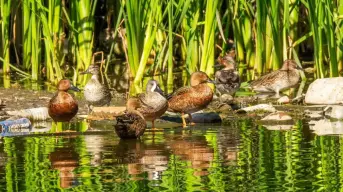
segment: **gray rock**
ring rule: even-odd
[[[337,77],[335,78],[328,78],[318,79],[311,83],[307,91],[305,98],[305,103],[310,104],[339,104],[343,103],[343,77]]]
[[[333,119],[343,119],[343,106],[339,105],[329,105],[331,106],[327,106],[324,110],[324,112],[325,116],[326,116]]]

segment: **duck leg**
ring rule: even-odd
[[[184,117],[184,113],[182,111],[181,116],[182,120],[182,124],[184,128],[188,126],[187,125]]]
[[[87,109],[89,115],[90,114],[92,110],[93,106],[89,104],[86,105]]]
[[[277,90],[275,90],[276,93],[274,97],[276,98],[280,98],[280,94],[278,93],[280,92],[278,88]]]
[[[196,125],[194,124],[196,123],[192,122],[192,118],[191,114],[187,114],[189,115],[189,124],[192,125]]]
[[[155,127],[154,120],[152,120],[152,128],[150,129],[157,129]]]

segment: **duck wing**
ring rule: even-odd
[[[269,85],[269,84],[274,82],[274,80],[278,75],[279,77],[280,72],[283,72],[279,70],[277,70],[265,75],[260,78],[256,80],[251,82],[250,85],[252,87],[256,86],[260,86]]]
[[[240,79],[238,73],[234,70],[222,70],[217,72],[215,77],[216,79],[216,83],[221,84],[222,84],[239,83]]]
[[[167,96],[167,100],[169,100],[173,97],[175,96],[182,95],[189,92],[189,88],[190,89],[192,88],[189,86],[184,86],[186,87],[182,87],[178,89],[174,92]]]

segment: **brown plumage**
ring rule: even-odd
[[[290,88],[296,86],[300,79],[299,69],[302,70],[296,63],[294,60],[287,60],[283,62],[283,65],[281,69],[270,73],[252,82],[250,85],[253,90],[257,92],[275,92],[277,97],[279,97],[279,92]]]
[[[138,138],[142,135],[144,134],[146,126],[146,122],[142,114],[138,111],[136,109],[140,107],[140,104],[136,102],[130,102],[127,106],[127,108],[123,115],[116,116],[116,120],[117,122],[115,126],[115,131],[118,136],[123,139],[131,139]]]
[[[218,94],[222,95],[225,94],[234,95],[239,88],[240,86],[240,78],[238,72],[236,71],[235,62],[233,58],[229,55],[225,55],[227,56],[221,57],[218,60],[219,65],[217,65],[214,67],[224,66],[224,68],[220,70],[218,70],[215,74],[216,89]]]
[[[62,79],[58,84],[58,89],[57,93],[53,96],[49,103],[48,108],[48,112],[51,118],[56,122],[65,122],[69,121],[77,114],[78,110],[78,103],[74,98],[74,97],[67,92],[69,90],[80,91],[77,87],[73,86],[69,80],[65,79]]]
[[[174,112],[181,113],[182,115],[183,126],[187,126],[184,118],[185,113],[189,115],[190,121],[192,121],[191,113],[193,113],[206,108],[208,104],[212,101],[213,96],[213,92],[211,88],[206,83],[214,83],[209,78],[206,73],[200,71],[194,72],[191,76],[190,83],[191,81],[191,86],[183,87],[177,90],[168,98],[168,102],[169,106],[168,110]]]
[[[130,106],[136,106],[137,108],[136,110],[141,113],[146,121],[152,121],[152,128],[155,128],[154,123],[155,120],[160,117],[165,113],[168,108],[168,103],[167,99],[163,96],[163,93],[159,86],[158,82],[154,80],[149,80],[146,87],[146,92],[139,95],[135,98],[130,98],[127,102],[127,108],[130,108]]]

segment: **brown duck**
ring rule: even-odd
[[[128,105],[137,106],[137,111],[141,113],[146,121],[150,121],[152,122],[152,126],[153,130],[155,128],[154,121],[165,113],[168,108],[168,102],[166,98],[164,96],[163,92],[160,87],[158,82],[155,80],[149,80],[146,86],[146,92],[141,94],[134,98],[130,98],[127,102],[127,107],[128,109]]]
[[[77,114],[78,110],[78,104],[77,100],[75,100],[73,96],[68,93],[68,90],[73,90],[79,92],[80,90],[72,84],[69,80],[65,79],[64,79],[60,81],[59,82],[57,87],[58,89],[57,93],[56,93],[51,99],[48,106],[48,112],[51,118],[56,122],[67,122],[69,121]]]
[[[265,75],[251,83],[250,86],[254,91],[259,92],[274,92],[276,93],[276,97],[279,97],[279,92],[290,88],[295,86],[299,82],[300,78],[299,70],[303,69],[299,67],[298,66],[294,60],[285,60],[281,69],[270,73],[266,75]]]
[[[236,71],[236,67],[235,66],[236,64],[234,60],[230,55],[225,55],[227,56],[221,57],[217,60],[219,64],[214,66],[217,67],[224,66],[224,68],[220,70],[218,70],[215,74],[216,89],[217,91],[220,95],[227,94],[231,95],[233,96],[239,88],[240,86],[240,79],[238,71]]]
[[[123,139],[131,139],[138,138],[143,135],[147,126],[146,122],[142,114],[138,111],[136,110],[140,107],[139,103],[135,102],[128,102],[126,111],[122,115],[116,116],[116,120],[115,131],[118,136]]]
[[[168,102],[169,106],[168,111],[180,113],[182,114],[182,123],[185,128],[186,124],[184,117],[184,114],[189,114],[190,124],[192,124],[192,118],[191,113],[193,113],[206,108],[208,104],[212,101],[213,96],[213,92],[211,88],[206,83],[215,83],[211,80],[210,80],[206,73],[199,71],[195,72],[191,75],[190,84],[192,86],[182,87],[178,89],[168,98]]]

